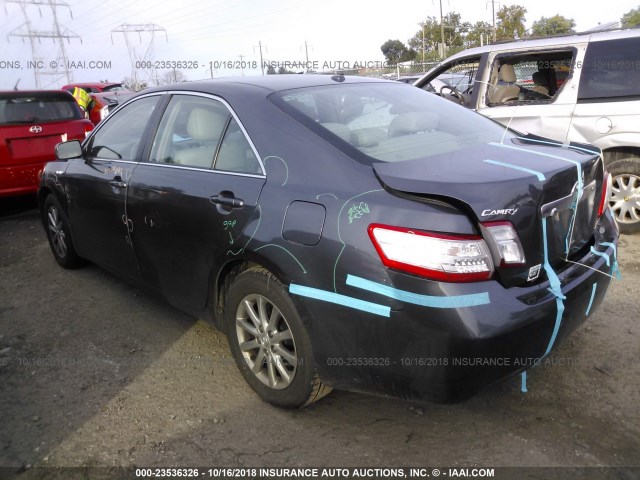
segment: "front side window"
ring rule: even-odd
[[[155,107],[158,103],[160,97],[156,95],[139,99],[128,104],[110,116],[94,135],[90,141],[87,152],[87,156],[107,159],[135,161],[138,149],[143,139],[143,134]]]
[[[359,84],[340,84],[299,89],[274,94],[269,98],[280,108],[346,153],[360,161],[371,163],[377,161],[392,162],[422,158],[469,148],[479,145],[511,138],[513,134],[482,116],[438,97],[421,89],[397,83],[363,83]]]
[[[603,98],[613,98],[640,95],[640,37],[593,42],[588,45],[583,64],[578,96],[578,100],[589,100]]]
[[[509,103],[538,103],[550,102],[562,88],[570,74],[576,52],[570,51],[554,51],[513,55],[515,54],[499,55],[492,64],[489,85],[487,91],[487,104],[492,107]]]

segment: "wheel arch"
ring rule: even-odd
[[[291,284],[291,279],[289,275],[275,263],[264,256],[257,255],[251,252],[246,252],[243,256],[230,259],[218,267],[212,269],[210,276],[209,283],[210,287],[206,307],[206,311],[210,314],[210,318],[216,328],[221,329],[227,290],[234,278],[244,271],[254,268],[263,268],[267,270],[276,277],[279,281],[285,285]]]

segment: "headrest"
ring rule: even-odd
[[[198,108],[194,108],[190,113],[187,125],[187,130],[190,137],[195,140],[204,141],[209,141],[218,140],[227,120],[228,116],[208,109]]]
[[[533,73],[532,78],[533,81],[535,85],[543,86],[547,86],[547,80],[546,76],[543,72],[537,71]]]
[[[439,122],[438,116],[431,112],[411,112],[397,115],[390,124],[388,133],[389,137],[393,137],[401,135],[405,135],[437,129]]]
[[[509,64],[503,64],[499,70],[499,77],[502,81],[510,83],[514,83],[517,79],[513,65]]]

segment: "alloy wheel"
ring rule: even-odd
[[[640,222],[640,177],[630,174],[622,174],[614,176],[613,181],[612,195],[609,202],[614,214],[616,220],[620,223],[633,223]]]
[[[48,228],[54,250],[56,254],[59,258],[65,258],[67,254],[67,250],[66,235],[63,226],[61,217],[56,206],[52,205],[47,209],[48,224]]]
[[[252,294],[244,297],[237,308],[236,317],[236,333],[241,352],[247,365],[254,375],[264,384],[271,388],[279,390],[288,387],[294,379],[296,373],[298,362],[295,343],[290,327],[280,310],[266,297],[258,294]]]

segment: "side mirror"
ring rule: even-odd
[[[71,141],[63,142],[56,145],[55,150],[55,154],[57,159],[61,161],[65,161],[71,159],[81,157],[83,152],[82,153],[81,143],[77,140],[73,140]]]

